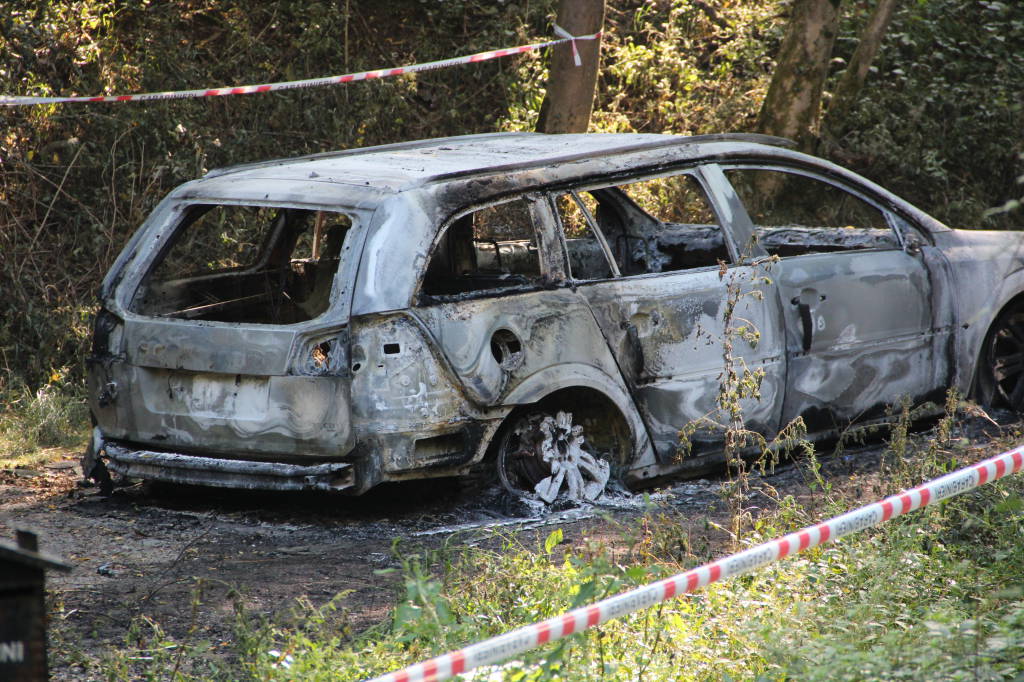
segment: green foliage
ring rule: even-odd
[[[130,625],[126,638],[127,650],[115,652],[104,658],[104,677],[111,682],[128,679],[152,681],[163,680],[181,680],[196,679],[190,674],[205,668],[195,661],[202,661],[211,644],[207,641],[184,645],[167,636],[160,624],[147,617],[142,617]]]
[[[1015,679],[1024,650],[1024,586],[1018,569],[1024,557],[1024,530],[1020,518],[1024,481],[1017,476],[930,509],[696,593],[623,618],[478,673],[478,680],[500,670],[500,680],[569,680],[850,679]],[[359,679],[391,670],[562,612],[682,570],[705,558],[680,550],[679,523],[671,514],[657,513],[624,530],[630,543],[625,549],[594,541],[562,550],[557,530],[534,550],[508,537],[497,549],[463,548],[452,555],[441,574],[430,575],[421,557],[404,559],[405,589],[390,628],[378,628],[348,639],[327,633],[311,639],[299,627],[261,626],[270,635],[248,640],[260,644],[237,652],[256,679]],[[751,544],[804,526],[810,519],[791,498],[785,498],[777,512],[760,518]]]
[[[458,637],[460,633],[448,598],[443,592],[443,585],[429,573],[418,556],[414,555],[403,559],[405,579],[405,599],[394,609],[392,631],[399,642],[432,641]]]
[[[477,673],[471,679],[546,680],[878,679],[1017,679],[1024,650],[1024,521],[1024,477],[1019,474],[883,525],[606,624]],[[134,622],[123,645],[99,651],[99,661],[80,661],[93,676],[110,680],[161,679],[357,680],[394,670],[684,570],[712,558],[710,547],[694,540],[677,510],[664,506],[622,526],[620,539],[585,539],[570,545],[559,528],[525,545],[521,536],[478,538],[476,546],[454,545],[423,554],[399,555],[403,580],[390,620],[359,634],[348,628],[344,593],[319,606],[301,598],[289,614],[272,620],[236,605],[238,618],[231,651],[216,651],[194,624],[181,639],[170,638],[157,622],[143,618]],[[815,517],[788,496],[771,512],[759,516],[745,544],[753,545],[812,524]],[[936,463],[927,443],[895,438],[892,444],[905,454],[905,474],[919,483]],[[950,430],[939,424],[934,442],[940,449]],[[192,599],[194,608],[203,596],[201,583]]]
[[[1020,214],[985,214],[987,209],[1019,197],[1014,181],[1024,168],[1019,157],[1024,148],[1024,105],[1020,85],[1024,80],[1024,4],[1017,2],[963,2],[959,0],[933,0],[900,3],[858,106],[850,113],[849,133],[832,151],[839,159],[955,227],[995,229],[1021,225]],[[848,58],[856,45],[856,28],[873,3],[856,2],[835,47],[837,60]]]
[[[986,217],[1018,211],[1024,203],[1024,195],[1020,199],[1016,198],[1009,199],[1000,206],[989,209],[986,213]],[[1016,181],[1018,185],[1024,185],[1024,175],[1020,175]],[[1019,157],[1020,161],[1024,162],[1024,152]]]
[[[0,387],[0,461],[8,467],[41,449],[78,443],[85,438],[88,418],[81,387],[66,380],[67,369],[62,372],[54,372],[47,383],[34,391],[24,385]]]
[[[97,284],[128,236],[169,189],[213,167],[254,160],[433,136],[504,130],[533,130],[547,79],[545,54],[531,54],[468,66],[353,85],[247,96],[125,104],[38,106],[5,109],[0,148],[0,284],[0,367],[36,389],[56,367],[71,367],[70,380],[80,380]],[[45,3],[12,0],[0,18],[0,92],[7,94],[81,94],[153,91],[304,78],[434,59],[549,37],[555,0],[491,2],[472,0],[370,2],[366,0],[241,2],[106,0]],[[902,4],[843,139],[831,141],[824,151],[956,226],[1005,226],[1019,221],[1020,212],[982,214],[1019,196],[1022,115],[1019,83],[1024,79],[1024,4],[932,0]],[[629,0],[609,4],[592,130],[691,133],[752,130],[785,25],[785,3],[744,0],[717,4],[690,0]],[[837,67],[848,58],[871,2],[850,2],[837,45]]]
[[[763,474],[774,469],[781,454],[789,454],[798,449],[810,454],[810,462],[815,465],[813,446],[806,438],[806,427],[801,417],[796,417],[784,426],[770,440],[757,431],[746,428],[744,407],[761,401],[761,386],[766,373],[763,368],[750,369],[734,346],[755,348],[760,340],[760,330],[749,320],[739,314],[738,307],[747,301],[761,302],[765,296],[764,287],[772,284],[771,272],[779,257],[772,256],[750,262],[748,268],[728,268],[724,261],[719,264],[719,279],[725,282],[726,292],[722,314],[722,365],[715,411],[690,422],[679,431],[680,444],[677,453],[684,457],[691,453],[694,434],[704,431],[721,434],[727,478],[719,493],[726,503],[730,514],[730,533],[734,549],[738,550],[747,526],[753,525],[754,520],[748,504],[749,486],[748,461]]]
[[[672,0],[658,3],[638,0],[607,4],[597,96],[591,123],[591,132],[652,132],[695,134],[750,129],[770,74],[772,56],[783,26],[774,5],[756,0],[740,0],[716,10],[690,0]],[[536,56],[519,61],[517,80],[510,86],[508,114],[500,122],[502,130],[534,130],[547,78],[546,61]]]
[[[976,556],[978,539],[959,546],[936,540],[936,529],[950,529],[964,509],[980,504],[987,509],[993,508],[989,490],[916,518],[903,520],[871,536],[823,553],[814,568],[828,583],[807,586],[822,602],[805,605],[767,641],[772,668],[784,671],[786,676],[798,679],[1013,679],[1019,672],[1017,666],[1022,648],[1020,591],[1004,590],[1005,583],[1019,587],[1021,577],[1003,560],[988,565],[985,557]],[[1006,561],[1019,556],[1020,522],[1005,513],[988,526]],[[1021,485],[997,490],[996,496],[1011,495],[1019,500]]]
[[[151,681],[168,680],[179,682],[196,679],[213,679],[220,669],[211,653],[214,647],[210,641],[199,637],[198,611],[207,583],[198,579],[191,596],[191,620],[185,637],[179,640],[170,637],[159,623],[146,616],[135,617],[128,626],[123,648],[112,648],[101,653],[99,662],[103,678],[111,682],[130,679]],[[87,665],[86,661],[79,656],[78,665]]]

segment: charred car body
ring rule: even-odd
[[[561,491],[592,499],[611,477],[631,485],[721,462],[722,432],[712,426],[697,428],[688,457],[679,456],[679,429],[688,422],[716,423],[729,286],[759,290],[759,296],[736,296],[728,315],[753,330],[731,345],[738,362],[761,371],[760,399],[742,402],[748,426],[771,436],[793,417],[803,416],[813,438],[879,419],[894,400],[935,401],[952,385],[988,400],[1024,404],[1021,352],[1024,342],[1024,259],[1020,234],[952,230],[876,185],[845,170],[759,136],[545,135],[512,133],[440,139],[259,163],[214,171],[171,192],[129,242],[103,282],[88,372],[94,436],[83,463],[87,474],[103,477],[107,467],[122,476],[224,487],[364,491],[381,482],[458,475],[490,467],[506,485],[551,499]]]

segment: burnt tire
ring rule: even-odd
[[[106,466],[102,461],[98,461],[91,472],[90,477],[97,485],[101,496],[110,497],[114,491],[114,482]]]
[[[1024,303],[1017,303],[1001,313],[987,335],[981,353],[975,385],[975,398],[984,405],[1010,409],[1018,413],[1024,413]]]
[[[629,451],[628,429],[617,412],[611,414],[605,405],[589,405],[582,401],[565,399],[535,405],[513,413],[502,426],[494,442],[493,462],[496,467],[498,480],[507,491],[519,497],[536,497],[549,504],[559,497],[575,501],[592,501],[600,497],[610,481],[616,480]]]

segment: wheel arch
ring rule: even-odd
[[[517,408],[544,403],[564,397],[579,400],[588,396],[605,403],[607,407],[615,409],[624,421],[630,432],[632,457],[629,467],[634,468],[654,461],[654,453],[647,429],[629,393],[621,383],[593,366],[573,364],[547,367],[519,383],[503,400],[506,406],[513,405]],[[513,409],[504,419],[512,418],[517,409]]]
[[[973,398],[982,400],[987,397],[979,394],[982,389],[979,380],[984,366],[986,349],[997,326],[1007,312],[1016,307],[1024,307],[1024,290],[1020,290],[1004,302],[989,319],[983,333],[974,335],[978,341],[970,356],[972,364],[971,370],[969,374],[970,380],[966,388],[969,396]]]

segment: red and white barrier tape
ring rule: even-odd
[[[568,42],[572,44],[574,59],[577,66],[581,64],[576,42],[586,40],[598,40],[602,33],[574,36],[555,24],[554,30],[560,38],[543,42],[495,50],[429,62],[341,75],[301,80],[251,85],[124,95],[54,97],[0,96],[0,106],[19,106],[43,104],[97,102],[121,102],[208,97],[260,93],[282,90],[344,84],[444,68],[456,65],[479,62],[542,49]]]
[[[593,627],[610,620],[696,590],[711,583],[746,573],[782,558],[885,522],[895,517],[925,507],[1024,469],[1024,445],[1016,449],[964,468],[882,501],[871,504],[818,524],[686,572],[603,600],[593,604],[467,647],[374,679],[369,682],[431,682],[448,679],[479,666],[501,662],[513,656]]]

